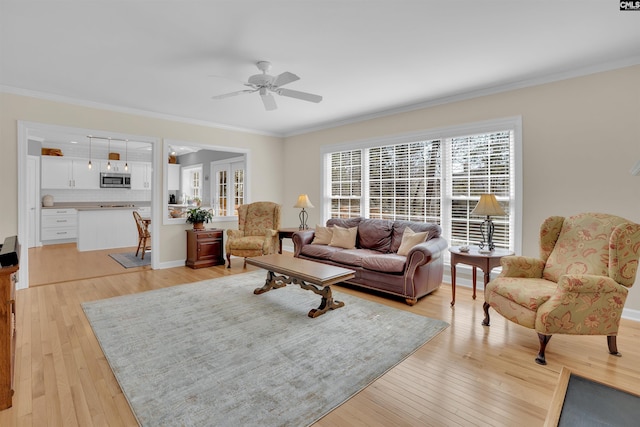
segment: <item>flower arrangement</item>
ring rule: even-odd
[[[194,228],[204,228],[203,223],[208,222],[213,219],[213,213],[209,210],[204,209],[199,207],[195,207],[197,208],[189,209],[187,212],[186,222],[189,223],[194,224]]]

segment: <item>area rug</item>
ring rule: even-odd
[[[141,259],[141,255],[136,256],[135,252],[125,253],[117,253],[109,254],[110,257],[126,268],[132,268],[150,265],[151,261],[151,255],[149,250],[145,254],[145,259]]]
[[[403,360],[449,325],[445,322],[428,318],[334,291],[334,299],[346,302],[345,306],[313,319],[307,316],[309,309],[318,307],[321,297],[294,284],[255,296],[252,290],[265,284],[266,272],[259,271],[81,304],[109,363],[138,421],[143,426],[303,426],[311,424],[338,406]]]

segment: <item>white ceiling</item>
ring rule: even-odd
[[[113,108],[276,135],[290,135],[392,112],[469,96],[640,63],[640,12],[619,11],[619,1],[610,0],[460,0],[454,1],[352,0],[108,1],[66,1],[0,0],[0,90]],[[320,104],[277,96],[278,110],[266,112],[257,92],[221,100],[211,100],[211,96],[246,88],[241,83],[257,72],[256,61],[271,60],[273,76],[289,70],[302,78],[286,87],[324,96]]]

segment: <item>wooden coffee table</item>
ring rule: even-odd
[[[330,285],[354,278],[354,271],[347,269],[333,266],[280,254],[273,254],[258,257],[246,258],[247,263],[264,269],[268,271],[265,285],[254,290],[254,294],[261,294],[270,290],[284,287],[288,284],[296,284],[305,290],[309,290],[323,297],[320,306],[309,311],[308,316],[312,318],[318,317],[328,311],[344,306],[344,302],[333,300]]]

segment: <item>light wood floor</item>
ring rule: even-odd
[[[446,284],[411,308],[400,301],[345,287],[336,287],[336,292],[345,292],[401,309],[450,322],[450,326],[411,356],[351,399],[316,423],[316,427],[339,426],[543,426],[560,370],[563,366],[635,392],[640,392],[640,324],[623,319],[618,338],[618,347],[624,356],[620,358],[608,355],[605,337],[554,336],[547,349],[547,366],[539,366],[533,361],[537,350],[537,337],[533,331],[508,322],[494,313],[491,327],[482,327],[482,297],[472,301],[470,290],[458,287],[456,308],[450,308],[450,286]],[[109,367],[80,306],[81,302],[129,294],[254,270],[252,266],[242,269],[242,259],[233,258],[231,269],[218,267],[195,270],[183,267],[161,270],[145,270],[39,286],[17,292],[17,341],[14,406],[0,413],[0,426],[134,426],[136,421]],[[59,268],[73,261],[63,256]]]
[[[133,272],[152,268],[149,266],[145,266],[126,269],[108,255],[114,253],[136,252],[136,247],[78,252],[76,243],[67,243],[65,244],[48,245],[29,249],[29,278],[30,286],[37,286],[61,282]],[[152,254],[148,251],[145,255],[145,259]]]

